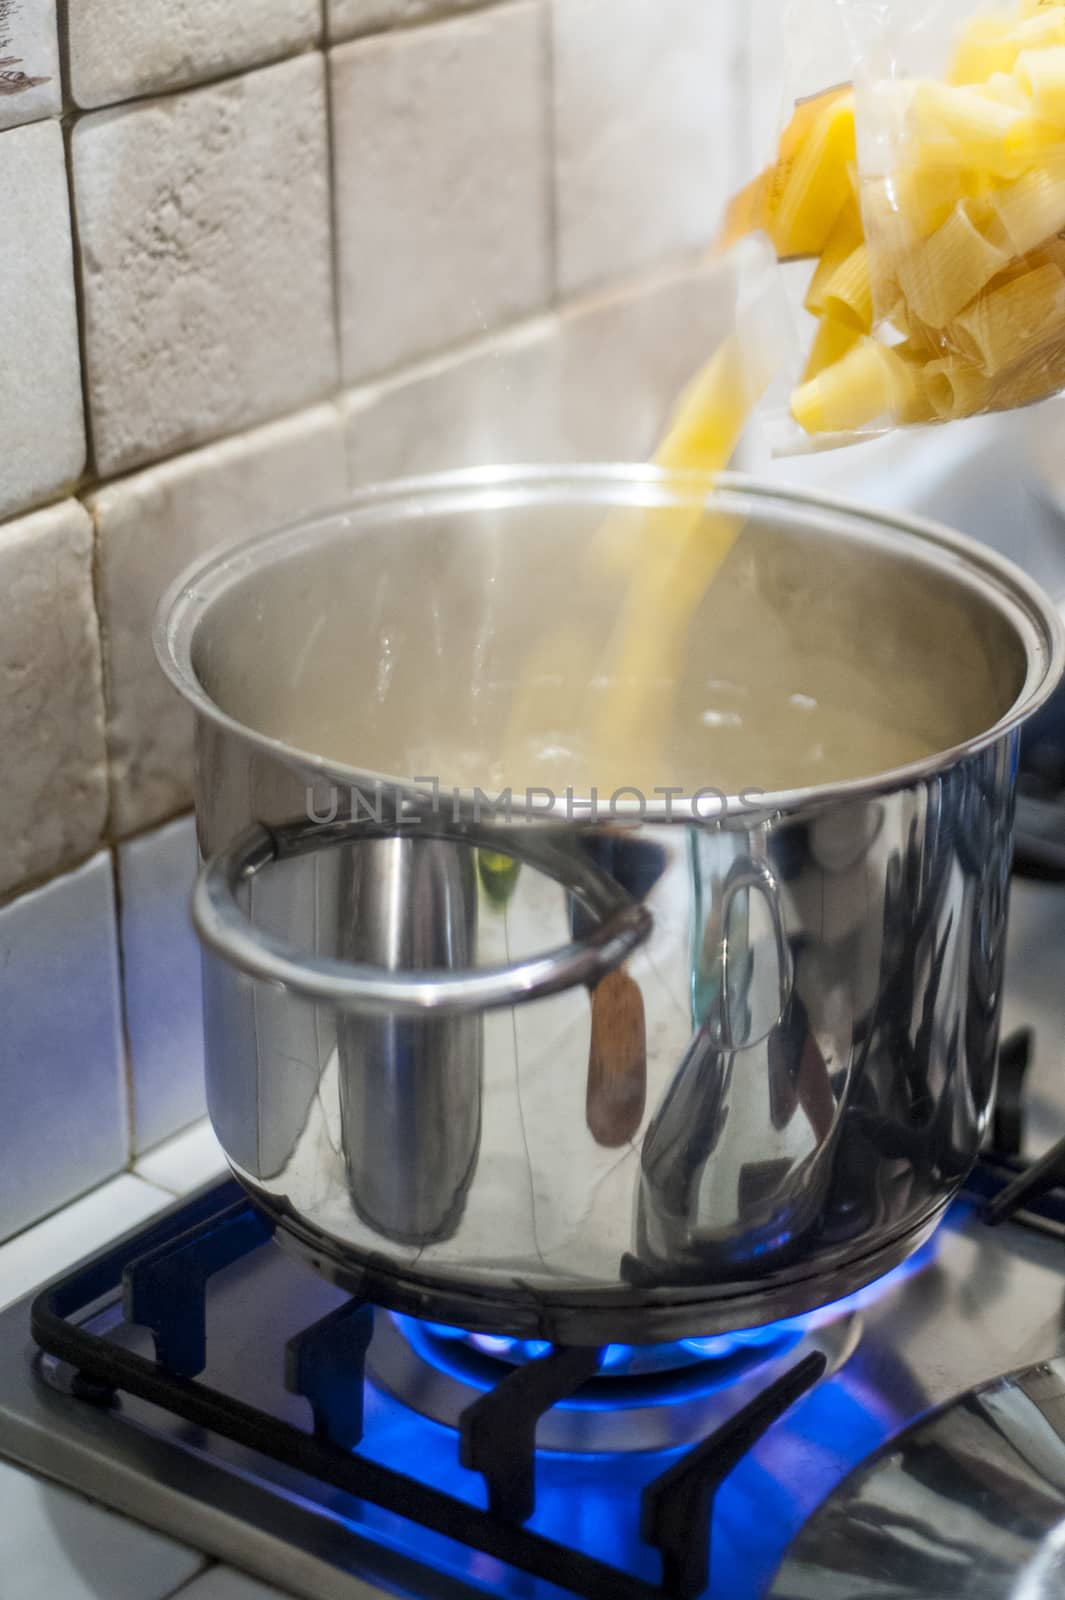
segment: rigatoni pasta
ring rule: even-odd
[[[823,315],[831,321],[848,325],[863,333],[871,333],[873,322],[873,301],[868,248],[864,240],[836,268],[823,290]]]
[[[837,88],[798,105],[781,141],[777,161],[732,205],[725,240],[758,228],[768,234],[781,261],[812,261],[803,307],[816,321],[808,359],[791,401],[792,419],[813,436],[877,430],[919,420],[949,420],[1041,399],[1062,386],[1065,360],[1065,0],[1002,0],[998,11],[973,15],[957,36],[941,77],[894,75]],[[876,9],[890,20],[891,5]]]
[[[983,233],[973,218],[972,203],[964,199],[956,205],[943,225],[925,240],[914,241],[895,261],[896,280],[908,307],[927,328],[941,329],[968,306],[1009,262],[1008,254]]]

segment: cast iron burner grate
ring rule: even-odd
[[[365,1354],[373,1332],[374,1307],[352,1299],[288,1342],[285,1352],[285,1387],[309,1401],[314,1432],[307,1432],[196,1380],[206,1365],[206,1298],[209,1279],[269,1243],[273,1228],[232,1181],[226,1180],[130,1241],[100,1254],[71,1276],[37,1296],[31,1314],[33,1336],[43,1351],[72,1368],[71,1392],[87,1402],[110,1407],[121,1393],[138,1396],[189,1422],[341,1491],[388,1510],[590,1600],[695,1600],[709,1584],[712,1506],[718,1487],[770,1425],[818,1381],[829,1363],[823,1351],[811,1348],[739,1410],[644,1488],[637,1508],[643,1540],[661,1554],[662,1582],[658,1586],[527,1528],[535,1506],[536,1429],[541,1418],[596,1377],[603,1361],[602,1350],[556,1347],[510,1370],[459,1416],[459,1460],[485,1479],[487,1511],[360,1454]],[[121,1288],[126,1321],[150,1329],[156,1350],[154,1361],[73,1320]]]

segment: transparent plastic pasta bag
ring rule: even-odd
[[[771,434],[777,449],[835,443],[900,426],[946,421],[1025,406],[1065,388],[1065,0],[833,0],[838,34],[850,56],[849,74],[794,102],[773,162],[731,206],[723,237],[727,243],[754,229],[767,232],[781,262],[801,263],[805,364],[792,389],[785,427]]]

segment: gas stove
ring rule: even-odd
[[[352,1600],[381,1592],[432,1597],[577,1595],[625,1600],[831,1596],[1016,1593],[985,1586],[992,1568],[953,1549],[942,1484],[899,1522],[897,1482],[922,1484],[903,1449],[917,1424],[960,1395],[999,1395],[1003,1373],[1065,1391],[1065,1214],[1065,1160],[1055,1147],[1034,1163],[1023,1161],[1024,1080],[1033,1038],[1020,1033],[1005,1043],[993,1143],[943,1225],[917,1256],[856,1295],[806,1316],[731,1336],[646,1348],[567,1349],[478,1335],[391,1314],[351,1300],[284,1249],[233,1181],[212,1185],[0,1316],[0,1449],[19,1461],[313,1600]],[[1047,1555],[1030,1507],[1014,1519],[1015,1566]],[[1065,1469],[1054,1501],[1051,1468],[1024,1458],[1042,1497],[1065,1523]],[[941,1571],[940,1521],[954,1571],[971,1586],[951,1587]],[[918,1587],[921,1551],[935,1554],[936,1588]],[[874,1557],[869,1556],[870,1503],[877,1511]],[[1065,1463],[1065,1434],[1049,1433]]]

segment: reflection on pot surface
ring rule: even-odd
[[[646,1283],[684,1263],[692,1279],[734,1275],[739,1264],[781,1267],[864,1228],[878,1234],[934,1204],[938,1193],[965,1175],[992,1097],[1010,858],[1009,750],[984,754],[921,789],[856,805],[846,823],[857,848],[826,860],[816,823],[766,832],[757,842],[765,851],[762,893],[776,902],[773,926],[755,941],[747,912],[739,919],[730,886],[745,859],[722,871],[717,864],[736,845],[725,835],[700,838],[695,843],[693,953],[694,1038],[643,1143],[638,1249]],[[706,948],[718,952],[718,981],[705,981]]]
[[[844,1481],[804,1527],[789,1550],[770,1591],[771,1600],[803,1600],[812,1594],[845,1595],[851,1600],[869,1600],[883,1595],[885,1574],[891,1574],[891,1595],[911,1600],[1056,1600],[1065,1590],[1065,1445],[1061,1421],[1065,1395],[1065,1363],[1058,1359],[991,1382],[917,1423]]]
[[[466,1189],[472,1177],[481,1127],[483,1021],[477,1013],[438,1019],[407,1019],[343,1013],[338,1019],[337,1038],[341,1141],[354,1209],[370,1228],[391,1241],[422,1246],[450,1236],[459,1225]],[[355,844],[336,854],[343,877],[339,903],[338,953],[344,958],[392,971],[462,970],[476,958],[477,882],[473,852],[456,844],[408,837]]]

